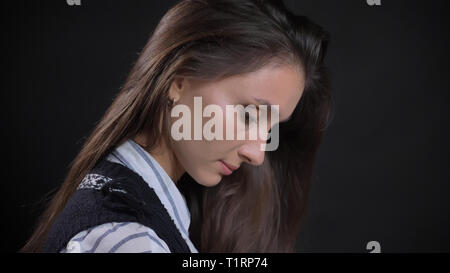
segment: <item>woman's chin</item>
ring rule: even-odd
[[[195,179],[197,182],[198,183],[206,187],[211,187],[215,186],[220,183],[222,179],[222,175],[219,173],[215,174],[213,174],[203,177],[199,179]]]

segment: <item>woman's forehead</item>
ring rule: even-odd
[[[235,95],[245,98],[253,102],[258,105],[279,105],[280,109],[280,118],[282,119],[286,118],[292,113],[301,97],[304,89],[304,79],[303,74],[297,69],[286,64],[285,66],[267,67],[251,73],[241,75],[226,83],[231,87],[227,90],[233,90]]]

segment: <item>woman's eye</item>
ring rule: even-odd
[[[251,123],[256,122],[256,118],[253,118],[247,111],[244,113],[245,117],[245,122],[247,123]]]

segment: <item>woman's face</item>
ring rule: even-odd
[[[237,128],[237,123],[241,122],[248,127],[250,121],[246,118],[243,120],[236,116],[226,116],[226,105],[240,105],[244,106],[251,105],[259,106],[265,102],[271,105],[279,105],[279,121],[282,122],[288,119],[293,112],[301,97],[304,89],[304,74],[299,67],[288,65],[281,65],[277,66],[267,66],[254,72],[234,76],[218,81],[209,82],[184,78],[177,78],[173,81],[169,94],[172,99],[175,95],[179,98],[173,106],[185,105],[190,109],[191,119],[191,140],[186,139],[176,140],[172,136],[171,140],[174,148],[174,153],[179,163],[190,176],[203,186],[213,186],[219,183],[224,175],[230,175],[230,169],[226,165],[237,168],[243,164],[259,165],[263,163],[265,151],[261,149],[261,144],[267,142],[258,135],[256,139],[250,139],[247,134],[244,140],[235,137],[231,140],[226,138],[226,122],[234,118],[235,132]],[[201,97],[202,107],[196,114],[201,113],[202,119],[201,129],[212,117],[203,117],[202,112],[207,105],[218,105],[223,111],[223,140],[214,139],[209,141],[202,136],[200,140],[194,140],[194,125],[195,116],[194,97]],[[182,114],[171,118],[171,126],[182,117]],[[260,111],[256,111],[257,117]]]

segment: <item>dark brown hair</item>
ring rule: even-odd
[[[154,31],[133,67],[119,93],[93,131],[72,163],[66,179],[49,203],[39,220],[33,235],[21,251],[28,252],[37,252],[41,250],[47,234],[56,216],[62,210],[84,176],[90,171],[94,164],[127,139],[143,132],[148,138],[146,148],[155,147],[162,138],[169,138],[168,89],[175,75],[213,80],[254,71],[272,62],[283,62],[299,66],[304,70],[306,82],[304,92],[290,120],[279,124],[279,146],[277,150],[266,153],[266,160],[259,166],[243,165],[231,175],[223,178],[217,186],[211,187],[200,186],[186,172],[176,184],[186,197],[191,214],[190,236],[200,252],[293,252],[311,182],[315,157],[323,135],[329,123],[333,105],[330,93],[329,77],[324,62],[329,36],[327,32],[306,17],[292,14],[280,1],[260,0],[186,0],[179,3],[167,12]]]

